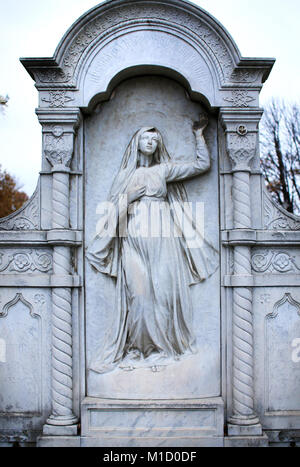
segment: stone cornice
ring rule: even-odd
[[[247,83],[251,86],[259,85],[267,79],[274,63],[274,59],[243,58],[231,36],[221,24],[212,16],[204,10],[184,0],[153,0],[149,1],[139,0],[132,1],[124,0],[113,0],[101,4],[90,10],[71,26],[59,44],[53,58],[22,58],[21,62],[30,74],[37,82],[38,86],[52,88],[63,85],[67,87],[76,87],[75,71],[84,53],[96,41],[100,40],[116,27],[120,29],[123,23],[126,28],[134,27],[145,18],[149,27],[151,22],[166,20],[168,24],[176,26],[198,36],[198,40],[211,56],[223,78],[221,80],[225,86],[243,84]]]

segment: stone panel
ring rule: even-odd
[[[0,368],[0,438],[19,439],[21,435],[23,441],[32,441],[42,429],[42,425],[49,410],[51,384],[50,383],[50,330],[51,332],[49,309],[50,296],[48,289],[6,289],[4,293],[3,288],[0,293],[1,297],[0,328],[0,345],[1,349]]]
[[[195,159],[195,144],[192,132],[193,121],[197,121],[202,108],[199,104],[188,100],[184,89],[174,81],[160,77],[149,77],[128,80],[116,89],[111,100],[100,105],[94,115],[86,119],[86,209],[85,228],[87,249],[94,237],[99,216],[97,206],[102,201],[106,201],[112,181],[117,173],[124,152],[132,136],[139,127],[146,125],[155,126],[162,131],[170,155],[179,161]],[[155,374],[145,368],[129,374],[121,370],[103,375],[99,375],[90,371],[88,375],[88,395],[93,397],[144,398],[162,399],[167,398],[199,398],[216,397],[220,395],[220,320],[219,297],[219,269],[211,278],[190,288],[193,301],[194,329],[197,339],[198,353],[174,366],[167,367],[163,372]],[[86,260],[86,279],[87,367],[107,331],[114,310],[115,282],[102,274],[96,273]],[[210,172],[185,183],[189,201],[203,203],[205,218],[205,238],[218,249],[218,225],[219,221],[218,206],[218,162],[215,119],[211,117],[206,136],[212,160],[212,168]]]
[[[294,287],[268,287],[255,290],[255,340],[256,390],[257,398],[256,403],[263,422],[263,426],[268,429],[275,429],[298,428],[300,420],[300,406],[299,395],[300,373],[300,360],[299,356],[300,348],[300,302],[299,289]]]

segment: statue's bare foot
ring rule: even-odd
[[[121,368],[123,371],[130,372],[134,371],[134,367],[132,366],[127,366],[129,367],[125,367]]]
[[[163,366],[158,366],[158,365],[156,366],[152,366],[151,370],[153,370],[151,371],[155,373],[159,372],[161,372],[165,369],[164,368]]]

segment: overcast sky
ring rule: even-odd
[[[32,80],[19,61],[19,57],[51,57],[58,43],[66,31],[77,18],[98,3],[94,0],[0,0],[1,27],[0,32],[0,94],[10,96],[9,104],[4,116],[0,115],[0,164],[18,178],[26,192],[31,196],[36,184],[41,161],[41,129],[34,112],[37,105],[37,93]],[[194,2],[216,17],[227,29],[236,42],[243,56],[255,57],[274,57],[278,60],[261,94],[262,105],[273,95],[296,101],[300,101],[299,80],[300,70],[299,59],[300,27],[299,23],[300,13],[300,0],[199,0]]]

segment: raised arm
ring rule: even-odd
[[[182,180],[194,177],[209,170],[211,166],[210,156],[205,139],[203,135],[203,132],[208,124],[208,119],[207,115],[200,115],[200,120],[193,125],[193,131],[195,136],[196,144],[196,160],[189,162],[190,161],[182,162],[171,162],[166,164],[166,182],[172,182]]]

